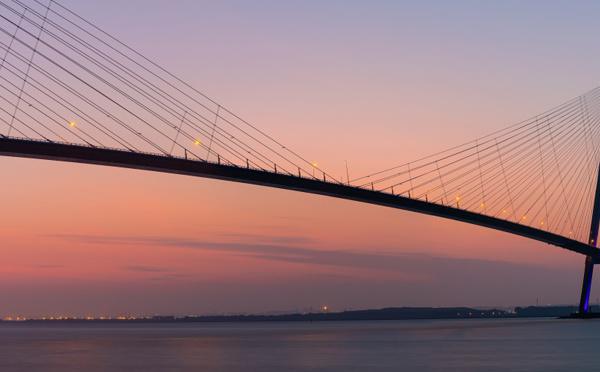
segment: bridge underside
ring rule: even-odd
[[[595,262],[600,262],[600,254],[595,247],[579,241],[521,224],[452,207],[347,185],[267,171],[186,159],[133,152],[60,143],[27,140],[3,137],[0,141],[0,155],[15,157],[30,158],[120,167],[208,178],[286,189],[373,204],[431,215],[464,222],[510,233],[543,242],[585,255]]]

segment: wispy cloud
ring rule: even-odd
[[[315,242],[313,239],[301,236],[277,236],[256,234],[238,233],[221,233],[220,236],[227,238],[231,238],[235,239],[239,241],[250,242],[256,242],[276,244],[295,245],[299,245],[314,244]]]
[[[151,277],[150,280],[155,281],[168,281],[180,279],[184,279],[189,277],[190,276],[186,274],[174,273],[167,273],[167,274],[156,276]]]
[[[385,249],[386,253],[370,249],[361,251],[339,250],[328,250],[315,247],[316,242],[308,238],[291,236],[287,237],[267,236],[248,234],[222,234],[223,237],[232,238],[233,241],[217,241],[186,239],[171,237],[152,237],[118,236],[108,237],[81,235],[54,235],[58,238],[77,241],[87,244],[102,245],[136,245],[220,252],[228,252],[235,255],[264,260],[299,264],[400,272],[429,272],[454,270],[461,271],[467,269],[476,271],[510,266],[529,267],[526,265],[513,263],[474,259],[444,257],[415,253],[389,253],[390,249]],[[129,270],[149,272],[161,272],[159,268],[140,266],[129,266]]]
[[[148,274],[144,277],[148,280],[155,281],[169,281],[188,278],[189,276],[188,274],[178,273],[169,268],[165,267],[152,266],[142,265],[130,265],[122,268],[126,271],[142,274]]]
[[[567,298],[573,287],[577,285],[576,273],[568,267],[557,267],[488,260],[448,257],[414,253],[394,253],[394,245],[375,248],[366,247],[359,251],[338,249],[326,250],[321,248],[318,241],[296,244],[302,240],[289,239],[293,244],[277,244],[268,237],[230,234],[231,241],[217,235],[214,240],[185,239],[173,237],[57,235],[53,238],[78,244],[89,244],[91,248],[100,250],[114,246],[132,246],[150,249],[173,249],[216,252],[270,262],[296,264],[317,269],[309,275],[298,277],[293,275],[283,280],[252,282],[224,281],[217,294],[211,291],[215,288],[205,289],[212,296],[223,296],[237,299],[242,291],[249,290],[263,298],[276,298],[275,294],[293,293],[296,299],[302,296],[304,302],[309,303],[321,297],[344,303],[350,299],[359,299],[357,303],[444,304],[462,305],[471,304],[527,303],[541,294],[546,298]],[[177,271],[159,264],[137,263],[124,268],[137,272],[145,280],[162,285],[193,279],[197,274]],[[540,292],[540,288],[549,288],[547,292]],[[193,283],[201,286],[207,283]],[[245,302],[238,304],[245,307]]]
[[[139,265],[129,265],[131,266],[126,266],[124,269],[128,271],[136,272],[149,273],[162,273],[168,271],[167,269],[158,267]]]

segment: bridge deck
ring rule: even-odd
[[[592,257],[596,261],[600,259],[600,250],[582,242],[528,226],[505,220],[451,207],[382,192],[335,183],[261,170],[243,168],[229,165],[157,155],[60,143],[37,141],[0,137],[0,155],[18,157],[101,165],[136,169],[216,179],[286,189],[367,203],[426,214],[469,223],[529,238]]]

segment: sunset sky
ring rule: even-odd
[[[198,314],[302,310],[327,305],[335,310],[392,306],[504,306],[578,302],[584,257],[544,244],[478,227],[412,213],[300,193],[218,181],[113,168],[0,157],[2,173],[0,231],[2,238],[0,272],[0,315]],[[77,11],[333,174],[342,177],[348,160],[351,177],[397,165],[475,138],[534,115],[596,87],[600,74],[598,47],[600,3],[592,1],[426,1],[337,1],[61,0],[63,4]],[[592,303],[600,296],[600,272],[593,285]]]

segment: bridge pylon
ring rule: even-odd
[[[594,266],[597,262],[593,256],[587,256],[585,263],[582,287],[579,309],[579,315],[585,315],[589,313],[589,302],[592,284]],[[597,178],[597,184],[594,202],[591,224],[590,228],[589,243],[591,246],[598,247],[597,241],[600,224],[600,166],[599,168]]]

